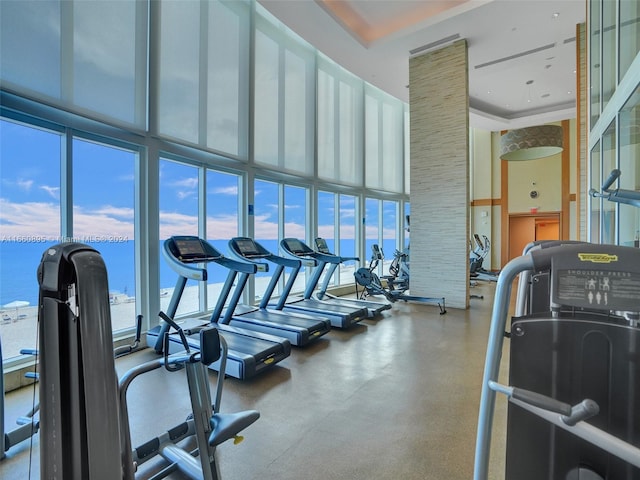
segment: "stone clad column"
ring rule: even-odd
[[[432,297],[446,297],[447,307],[467,308],[469,296],[469,267],[468,252],[469,226],[469,163],[468,62],[466,40],[460,40],[449,46],[410,59],[410,186],[411,220],[410,240],[411,254],[411,294]]]

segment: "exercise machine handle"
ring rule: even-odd
[[[608,190],[615,181],[620,177],[621,173],[622,172],[618,169],[613,169],[610,174],[601,188],[603,192]]]
[[[573,407],[570,416],[562,416],[562,421],[569,426],[574,426],[579,422],[585,420],[594,416],[599,413],[599,405],[594,401],[590,399],[585,399],[580,403]]]
[[[502,385],[493,381],[489,381],[489,388],[497,392],[503,393],[510,399],[512,398],[533,406],[549,411],[563,415],[565,417],[571,416],[572,410],[572,406],[568,404],[538,393],[528,390],[520,388]]]
[[[178,334],[187,354],[190,353],[189,345],[183,330],[175,321],[163,312],[161,310],[158,315],[171,327],[175,329]],[[165,363],[165,368],[169,371],[174,371],[179,370],[182,366],[169,361],[169,337],[170,333],[168,331],[164,333],[163,342],[163,348]]]
[[[512,396],[513,398],[543,409],[563,415],[563,417],[570,417],[572,412],[572,406],[566,403],[557,400],[548,396],[535,392],[519,388],[514,388]]]

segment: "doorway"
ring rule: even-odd
[[[521,255],[524,248],[529,242],[540,240],[560,240],[560,234],[561,214],[559,213],[539,214],[519,214],[509,215],[509,242],[508,259],[510,260]]]

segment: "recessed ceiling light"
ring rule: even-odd
[[[555,19],[559,18],[560,14],[559,12],[555,12],[552,14],[552,18]]]

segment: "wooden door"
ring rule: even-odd
[[[509,215],[509,229],[508,256],[509,260],[521,255],[524,248],[528,243],[538,240],[556,240],[560,239],[560,213],[538,215],[532,214]]]

